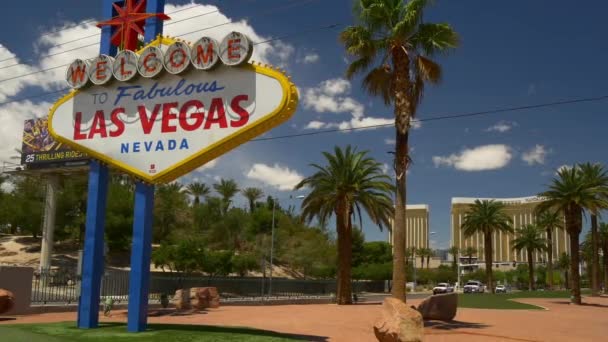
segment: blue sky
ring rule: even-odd
[[[442,115],[457,114],[578,98],[607,95],[608,55],[605,20],[608,4],[600,1],[536,1],[518,0],[506,2],[474,0],[458,1],[438,0],[425,14],[426,21],[448,21],[461,36],[461,46],[450,54],[436,58],[444,67],[442,85],[428,88],[417,116],[421,119]],[[431,210],[431,230],[436,232],[435,246],[448,247],[450,199],[454,197],[517,197],[533,195],[544,189],[559,166],[588,161],[607,163],[606,101],[600,101],[459,119],[425,122],[411,134],[414,162],[408,177],[408,203],[429,203]],[[313,132],[320,127],[349,127],[386,122],[392,118],[392,110],[360,90],[360,79],[344,80],[345,54],[337,39],[339,29],[319,30],[256,46],[256,57],[286,68],[302,95],[299,109],[291,121],[269,132],[266,136]],[[311,174],[310,162],[322,162],[321,152],[351,143],[389,166],[393,128],[344,133],[332,133],[306,137],[250,143],[227,154],[215,162],[182,179],[184,183],[194,179],[211,183],[219,177],[234,178],[244,186],[260,186],[268,193],[284,200],[284,205],[298,203],[288,199],[293,193],[288,190],[300,177]],[[31,2],[11,2],[4,5],[5,16],[0,23],[0,61],[14,56],[18,59],[0,62],[0,68],[19,62],[25,64],[0,70],[0,80],[62,64],[94,54],[95,46],[51,57],[44,56],[95,42],[96,38],[52,46],[99,31],[87,25],[40,37],[41,33],[52,31],[100,16],[101,1],[56,0]],[[352,23],[351,0],[237,0],[194,2],[168,1],[167,12],[192,7],[173,15],[174,21],[202,14],[218,8],[219,12],[191,19],[166,28],[173,35],[228,21],[235,22],[203,33],[218,36],[230,29],[241,30],[256,42],[326,25]],[[62,88],[64,67],[0,84],[0,160],[8,160],[19,143],[21,121],[29,117],[45,115],[50,105],[56,98],[52,96],[5,104],[12,99]],[[386,240],[386,235],[365,219],[364,230],[368,240]],[[235,205],[245,205],[244,199],[238,199]]]

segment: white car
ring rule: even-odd
[[[454,287],[450,286],[450,284],[448,283],[438,283],[436,287],[433,288],[433,295],[445,293],[449,293],[454,292]]]
[[[507,289],[505,285],[497,285],[495,289],[495,293],[507,293]]]
[[[483,293],[485,292],[485,288],[483,284],[481,282],[473,280],[469,280],[463,288],[463,292],[466,293]]]

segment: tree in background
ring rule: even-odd
[[[430,259],[433,257],[435,257],[435,251],[433,249],[429,248],[427,248],[427,252],[426,259],[427,269],[429,269]]]
[[[553,231],[558,230],[563,230],[563,214],[558,211],[546,210],[540,213],[537,221],[537,225],[541,228],[545,230],[547,237],[547,244],[548,258],[547,263],[548,283],[549,289],[553,289]]]
[[[229,207],[232,202],[232,198],[240,191],[238,185],[234,180],[230,179],[224,179],[222,178],[219,183],[214,184],[213,186],[217,193],[220,194],[222,201],[222,213],[226,213]]]
[[[597,217],[599,213],[599,210],[608,209],[608,207],[601,207],[595,208],[585,208],[589,213],[591,217],[591,247],[592,253],[591,268],[591,296],[599,296],[600,284],[600,272],[599,249],[598,222]],[[601,164],[584,163],[579,165],[580,171],[587,182],[594,187],[604,189],[595,193],[600,199],[608,200],[608,174]]]
[[[458,46],[458,36],[448,24],[438,24],[423,22],[423,13],[429,1],[423,0],[398,1],[394,0],[356,0],[355,13],[357,25],[348,27],[339,35],[348,54],[356,58],[348,67],[346,75],[349,79],[359,73],[366,73],[362,86],[372,95],[381,96],[386,105],[394,104],[396,135],[396,150],[394,164],[397,188],[394,218],[393,296],[405,302],[406,285],[405,270],[405,235],[406,175],[410,160],[409,155],[409,132],[412,120],[423,97],[425,82],[438,83],[441,79],[442,74],[440,65],[433,61],[430,57],[447,51]]]
[[[603,283],[604,293],[608,292],[608,223],[600,223],[599,228],[599,240],[602,251],[603,257]]]
[[[571,263],[570,257],[567,253],[563,252],[559,257],[558,262],[558,268],[564,272],[564,282],[566,290],[571,288],[570,284],[570,280],[568,274],[569,274],[569,270]]]
[[[194,204],[196,205],[200,204],[200,198],[203,197],[207,196],[210,192],[210,190],[208,186],[204,183],[200,182],[192,182],[186,186],[186,193],[194,197]]]
[[[417,254],[420,259],[421,264],[420,267],[421,269],[424,268],[424,261],[428,254],[428,249],[426,248],[420,248],[417,250]]]
[[[569,233],[570,241],[571,262],[570,264],[572,300],[574,304],[581,305],[580,280],[580,276],[578,268],[579,260],[579,236],[582,230],[582,220],[583,210],[587,210],[592,213],[597,213],[600,209],[608,207],[608,200],[605,198],[608,193],[608,189],[595,183],[590,182],[586,176],[582,173],[579,166],[569,168],[561,168],[557,173],[557,177],[554,178],[548,190],[538,195],[546,199],[539,204],[538,209],[542,211],[548,209],[563,211],[565,215],[565,229]]]
[[[536,225],[528,224],[517,231],[517,235],[512,244],[513,249],[519,252],[525,250],[527,254],[529,275],[529,285],[528,289],[531,291],[534,290],[534,252],[542,252],[547,250],[547,241],[541,237],[543,230]]]
[[[355,206],[359,215],[362,210],[366,212],[371,220],[381,228],[390,224],[389,218],[393,211],[391,195],[393,187],[389,182],[390,178],[382,171],[382,164],[367,156],[367,151],[359,152],[348,146],[343,150],[336,146],[333,154],[325,152],[323,154],[327,162],[326,166],[311,164],[318,171],[313,175],[306,178],[299,183],[296,188],[308,187],[312,190],[302,202],[302,217],[309,221],[317,217],[321,222],[325,222],[332,216],[336,215],[336,228],[338,239],[338,275],[337,298],[338,305],[352,304],[351,282],[352,246],[352,227],[350,223],[350,209]]]
[[[474,247],[470,246],[468,248],[467,246],[462,254],[468,258],[468,263],[469,265],[472,264],[472,260],[473,256],[478,254],[478,250]]]
[[[180,183],[176,182],[172,183],[157,185],[155,191],[154,214],[153,242],[162,242],[167,240],[171,234],[178,234],[188,229],[191,224],[190,211],[187,197]]]
[[[264,194],[262,190],[258,188],[253,187],[249,187],[249,188],[244,189],[241,191],[244,197],[246,197],[249,203],[250,212],[252,213],[254,211],[256,204],[257,201],[262,198]]]
[[[496,291],[493,283],[492,270],[493,258],[492,241],[492,237],[495,232],[512,233],[513,230],[509,216],[504,213],[504,204],[491,200],[476,200],[466,214],[462,226],[465,237],[469,237],[479,232],[483,234],[486,270],[487,284],[490,288],[492,293]]]
[[[453,269],[457,271],[458,267],[459,259],[458,261],[459,257],[460,250],[458,246],[451,246],[449,249],[449,254],[451,254],[453,258],[453,261],[452,265]]]

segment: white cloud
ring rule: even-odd
[[[304,107],[319,113],[349,113],[354,117],[359,118],[363,116],[364,110],[364,106],[356,100],[350,97],[346,96],[351,91],[351,86],[350,81],[340,78],[326,80],[320,83],[317,87],[305,89],[303,99]]]
[[[512,160],[512,155],[508,146],[499,144],[487,145],[477,147],[470,149],[465,149],[458,154],[452,154],[446,157],[440,156],[434,156],[432,159],[436,167],[443,166],[453,167],[458,170],[467,171],[478,171],[499,169],[505,167]]]
[[[422,126],[422,122],[416,119],[412,119],[414,120],[410,120],[410,127],[413,129],[420,129]]]
[[[554,174],[557,175],[558,175],[559,172],[563,170],[567,170],[572,169],[572,165],[569,165],[566,164],[559,166],[556,170]]]
[[[523,153],[522,158],[522,160],[526,162],[529,165],[539,164],[543,164],[545,163],[546,155],[549,153],[543,145],[539,145],[537,144],[536,146],[527,151]]]
[[[490,127],[489,127],[484,131],[489,132],[495,131],[496,132],[504,133],[519,125],[515,122],[501,121],[494,125]]]
[[[219,159],[220,158],[217,158],[208,162],[202,166],[196,169],[194,172],[200,172],[211,169],[217,166]]]
[[[391,139],[387,138],[385,139],[384,140],[385,144],[388,145],[394,145],[396,144],[396,140],[395,139]]]
[[[256,180],[282,191],[288,191],[293,189],[303,178],[297,171],[289,169],[288,167],[283,167],[277,164],[270,166],[260,163],[255,163],[249,171],[245,173],[245,176],[250,179]]]
[[[323,122],[319,121],[310,121],[305,128],[306,129],[321,129],[325,127],[326,127],[327,124]]]
[[[306,54],[302,59],[302,63],[307,64],[311,64],[315,63],[319,61],[320,57],[318,54],[313,52],[313,53]]]
[[[24,101],[20,102],[13,102],[0,106],[0,160],[7,161],[10,157],[19,155],[14,148],[22,149],[22,136],[24,124],[24,120],[43,116],[47,115],[49,109],[51,104],[47,102],[33,103],[30,101]]]

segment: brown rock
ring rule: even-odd
[[[1,289],[0,290],[0,315],[9,311],[13,308],[15,301],[15,299],[13,293],[7,290]]]
[[[457,293],[448,293],[446,294],[440,294],[431,296],[422,301],[419,305],[417,309],[425,320],[434,320],[449,321],[453,320],[457,313],[458,297]]]
[[[201,310],[208,308],[218,308],[220,305],[220,301],[219,294],[216,287],[203,287],[201,288],[192,288],[190,292],[190,302],[192,307],[196,309]]]
[[[191,309],[190,300],[190,289],[181,289],[176,291],[175,295],[173,300],[175,304],[177,310],[187,310]]]
[[[417,311],[407,307],[405,303],[395,298],[387,298],[383,301],[382,310],[382,315],[374,325],[374,332],[377,339],[382,342],[416,342],[423,341],[423,335],[424,329],[422,315]]]

